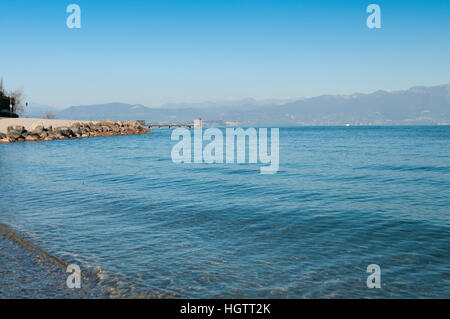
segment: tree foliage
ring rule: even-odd
[[[3,96],[8,97],[11,99],[12,111],[13,112],[19,115],[23,115],[25,111],[25,105],[23,101],[24,95],[22,90],[7,91],[4,86],[4,83],[2,78],[0,78],[0,96]]]

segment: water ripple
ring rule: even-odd
[[[112,297],[267,297],[271,298],[314,297],[450,297],[450,173],[449,127],[388,128],[281,128],[280,133],[280,171],[275,175],[259,175],[259,164],[173,164],[170,157],[171,145],[169,131],[162,130],[150,135],[99,138],[49,143],[19,143],[0,146],[0,221],[11,226],[38,246],[61,259],[80,263],[85,269],[100,270],[102,281],[110,290]],[[373,262],[382,267],[382,289],[370,290],[366,287],[366,267]]]

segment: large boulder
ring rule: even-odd
[[[9,138],[12,138],[16,140],[20,138],[22,135],[22,131],[17,130],[13,129],[14,130],[9,130],[8,134],[7,134]]]
[[[40,140],[40,136],[38,134],[32,133],[28,135],[27,135],[25,139],[25,141],[38,141]]]
[[[39,125],[35,127],[31,132],[33,134],[42,134],[44,130],[44,127],[41,125]]]
[[[70,128],[73,134],[74,135],[76,136],[81,135],[81,131],[80,127],[72,127]]]
[[[118,126],[114,126],[110,129],[112,129],[112,132],[117,133],[121,132],[120,131],[120,127]]]
[[[10,126],[7,129],[7,133],[10,134],[8,133],[12,131],[16,132],[19,132],[21,134],[26,131],[24,127],[22,126]]]
[[[68,138],[73,136],[73,133],[71,129],[67,127],[59,127],[54,130],[56,134],[58,134]]]

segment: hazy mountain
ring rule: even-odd
[[[142,105],[133,105],[121,103],[111,103],[107,104],[92,105],[80,106],[72,106],[64,110],[57,112],[56,115],[58,119],[66,119],[89,120],[99,120],[108,119],[116,121],[121,120],[127,120],[146,119],[150,109]]]
[[[431,87],[414,87],[408,90],[391,92],[377,91],[371,94],[362,94],[326,96],[321,96],[287,104],[279,107],[276,111],[268,109],[265,113],[271,115],[271,121],[279,123],[279,125],[292,124],[342,124],[346,123],[370,125],[375,124],[387,125],[392,124],[429,124],[450,123],[450,84]]]
[[[273,106],[285,104],[294,101],[287,99],[276,99],[258,100],[251,98],[245,98],[247,99],[224,101],[207,102],[195,103],[168,103],[163,105],[162,108],[167,109],[180,109],[191,108],[195,109],[212,108],[228,108],[239,107],[254,108],[264,106]]]
[[[42,105],[33,103],[31,103],[26,107],[25,108],[25,112],[22,117],[33,118],[44,118],[46,113],[56,114],[59,110],[54,107],[46,105]]]
[[[259,102],[251,99],[232,102],[209,102],[194,104],[169,104],[159,108],[151,108],[140,105],[133,105],[118,103],[84,106],[74,106],[64,110],[55,112],[57,118],[65,119],[96,120],[108,119],[113,120],[145,120],[152,123],[165,122],[191,122],[200,116],[207,121],[214,121],[219,124],[228,121],[237,122],[241,125],[274,125],[278,126],[295,125],[340,125],[348,123],[355,125],[409,125],[432,124],[450,124],[450,84],[430,87],[414,87],[408,90],[389,92],[380,90],[370,94],[334,95],[326,95],[279,104],[281,101]]]

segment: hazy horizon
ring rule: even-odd
[[[238,123],[242,125],[277,125],[281,126],[300,125],[340,125],[344,124],[361,125],[449,125],[450,121],[450,83],[431,87],[417,86],[405,90],[391,91],[378,90],[369,94],[356,93],[349,95],[323,95],[315,97],[292,100],[277,100],[257,101],[252,99],[223,102],[207,102],[195,104],[168,104],[158,108],[147,107],[141,104],[117,103],[118,102],[86,105],[76,105],[63,109],[42,106],[30,105],[24,117],[39,118],[45,117],[49,112],[55,117],[61,119],[97,121],[107,119],[116,121],[123,120],[145,120],[151,123],[164,122],[188,122],[195,118],[201,117],[211,125],[223,125],[227,123]]]
[[[47,108],[53,108],[59,110],[63,110],[75,106],[86,106],[101,105],[116,104],[139,105],[149,108],[156,109],[160,109],[166,106],[177,105],[183,105],[183,108],[188,105],[194,105],[193,107],[197,108],[195,105],[208,104],[224,105],[226,106],[238,103],[239,104],[249,103],[253,102],[255,105],[260,104],[261,106],[272,105],[280,105],[308,99],[326,96],[341,96],[364,95],[368,95],[373,94],[379,91],[382,91],[391,93],[407,91],[417,87],[423,87],[427,88],[434,87],[446,86],[450,85],[450,81],[449,83],[444,83],[433,85],[416,85],[407,88],[396,90],[375,89],[368,92],[355,92],[339,94],[341,93],[328,93],[312,96],[305,96],[293,98],[276,98],[256,99],[252,97],[247,97],[238,99],[220,100],[210,100],[188,101],[169,101],[161,104],[153,105],[146,105],[142,103],[130,103],[126,101],[106,101],[99,103],[91,103],[79,105],[56,106],[39,103],[32,101],[27,101],[31,106]]]

